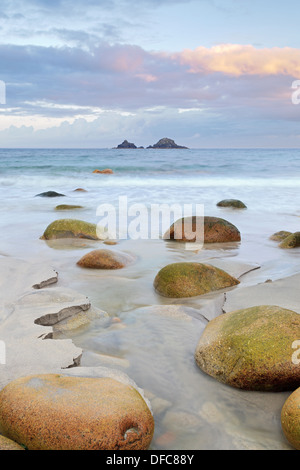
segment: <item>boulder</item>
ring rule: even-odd
[[[291,249],[300,247],[300,232],[297,232],[290,235],[283,240],[279,246],[284,249]]]
[[[171,298],[184,298],[202,295],[215,291],[235,286],[240,282],[228,274],[224,271],[213,266],[209,265],[191,262],[171,264],[160,270],[154,281],[154,286],[157,292],[163,296]]]
[[[188,217],[177,220],[163,236],[164,240],[174,240],[180,242],[194,242],[198,240],[204,241],[204,243],[214,243],[237,242],[241,241],[241,235],[238,229],[231,223],[221,218],[205,216],[206,217],[196,216]]]
[[[97,169],[92,172],[95,174],[111,174],[115,173],[112,171],[114,170],[108,169],[101,170]]]
[[[77,205],[72,205],[62,204],[64,205],[60,205],[56,206],[55,210],[59,211],[72,210],[81,209],[84,207]]]
[[[30,450],[147,450],[152,440],[154,429],[154,421],[150,410],[142,397],[135,388],[110,378],[93,378],[71,377],[55,374],[49,374],[25,377],[10,383],[0,392],[0,424],[6,436],[24,445]]]
[[[121,269],[131,264],[134,260],[133,256],[125,253],[117,252],[106,249],[99,249],[91,252],[82,257],[77,263],[77,265],[84,268],[97,269]]]
[[[291,232],[284,231],[280,231],[275,233],[270,237],[270,240],[280,242],[284,240],[292,234]]]
[[[47,191],[49,192],[44,192],[37,195],[34,197],[43,197],[48,198],[61,197],[65,197],[65,195],[63,194],[58,193],[54,191]]]
[[[97,228],[96,224],[89,223],[84,221],[73,219],[61,219],[55,221],[48,226],[45,231],[41,239],[48,240],[58,239],[63,238],[82,238],[94,240],[98,240],[97,232]]]
[[[6,451],[17,451],[21,450],[24,451],[25,449],[21,446],[15,442],[1,435],[0,436],[0,452],[1,450]]]
[[[177,145],[174,140],[167,138],[161,138],[157,143],[152,146],[146,147],[149,149],[187,149],[187,147]]]
[[[281,416],[281,422],[283,431],[287,439],[290,443],[295,449],[300,450],[300,387],[287,399],[282,409]]]
[[[78,188],[73,191],[75,192],[86,192],[88,191],[82,188]]]
[[[273,392],[292,390],[300,386],[300,376],[299,365],[293,364],[292,357],[293,350],[292,345],[295,340],[300,337],[300,315],[292,311],[275,306],[257,306],[224,314],[212,320],[207,326],[196,348],[195,359],[201,370],[219,381],[240,389]]]
[[[221,201],[216,205],[219,207],[229,208],[240,209],[247,209],[247,207],[242,201],[234,199],[227,199]]]

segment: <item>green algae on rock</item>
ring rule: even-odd
[[[114,251],[106,249],[99,249],[91,252],[82,257],[77,263],[77,265],[84,268],[95,269],[105,269],[109,270],[114,269],[121,269],[134,262],[134,257],[128,254]]]
[[[40,239],[49,240],[64,238],[82,238],[94,240],[98,240],[97,229],[97,225],[83,221],[74,219],[61,219],[55,221],[48,226],[43,235]]]
[[[300,388],[298,388],[286,401],[282,409],[281,416],[281,423],[283,431],[287,439],[290,443],[295,449],[300,450]]]
[[[219,207],[229,208],[240,209],[247,209],[247,207],[242,201],[234,199],[226,199],[221,201],[216,205]]]
[[[300,386],[300,367],[292,362],[292,345],[300,336],[300,315],[292,311],[275,306],[258,306],[224,314],[211,321],[207,326],[196,348],[195,359],[201,370],[219,381],[240,389],[260,391],[286,391],[293,390]]]
[[[174,240],[180,242],[192,242],[201,241],[205,243],[216,243],[237,242],[241,241],[241,235],[238,229],[232,224],[223,218],[204,216],[206,217],[196,216],[191,217],[187,217],[177,220],[163,236],[164,240]]]
[[[59,205],[55,207],[55,210],[57,211],[72,210],[81,209],[84,207],[77,205],[72,205],[62,204],[64,205]]]
[[[232,287],[240,283],[238,280],[234,278],[224,271],[213,266],[199,263],[189,262],[185,262],[181,263],[176,263],[168,265],[160,270],[154,281],[154,286],[157,292],[163,296],[171,298],[184,298],[203,295],[212,291],[216,291],[222,289]]]
[[[274,233],[270,238],[270,240],[280,242],[284,240],[291,235],[292,235],[292,233],[287,231],[281,231]]]
[[[291,249],[295,248],[300,247],[300,232],[297,232],[290,235],[281,242],[280,247],[280,248],[287,249]]]
[[[24,451],[25,449],[21,446],[15,442],[1,435],[0,436],[0,452],[1,450],[6,451]]]
[[[147,450],[152,440],[154,429],[154,421],[150,410],[142,397],[135,388],[110,378],[90,378],[70,377],[52,374],[24,377],[8,384],[0,393],[0,424],[6,436],[25,446],[30,450]]]

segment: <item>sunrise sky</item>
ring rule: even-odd
[[[6,83],[6,104],[0,105],[0,147],[60,147],[97,148],[112,147],[127,139],[137,145],[148,146],[163,137],[174,138],[178,144],[193,148],[246,147],[300,147],[300,106],[292,103],[292,83],[300,78],[299,2],[293,0],[145,0],[0,0],[0,79]]]

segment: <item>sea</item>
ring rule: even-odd
[[[222,260],[260,268],[242,277],[240,288],[292,276],[300,272],[300,250],[282,250],[269,238],[273,233],[283,230],[295,232],[300,230],[300,149],[176,149],[172,150],[146,149],[1,149],[0,154],[0,226],[1,234],[0,255],[50,265],[59,272],[59,287],[73,289],[88,296],[93,306],[108,313],[111,321],[93,320],[90,325],[65,335],[83,350],[82,365],[86,367],[113,367],[126,373],[151,397],[156,425],[151,449],[193,449],[208,450],[231,449],[290,449],[280,428],[280,409],[287,395],[243,392],[227,387],[204,375],[195,364],[194,352],[202,330],[208,299],[172,300],[160,297],[154,290],[153,281],[158,271],[170,262]],[[204,214],[224,218],[238,227],[242,235],[241,243],[190,250],[183,244],[163,241],[161,237],[168,224],[161,223],[161,234],[154,239],[136,236],[119,239],[116,246],[106,246],[100,241],[81,240],[73,243],[48,243],[40,239],[49,224],[59,218],[74,218],[99,224],[99,207],[114,207],[117,215],[120,208],[120,198],[127,201],[130,217],[142,207],[149,209],[156,204],[188,206],[193,213],[197,205],[203,208]],[[88,251],[102,247],[134,254],[137,262],[123,270],[105,272],[83,270],[75,264]],[[194,313],[191,317],[162,315],[148,308],[171,305],[189,306]],[[239,199],[248,207],[244,211],[218,207],[217,203],[224,199]],[[60,204],[81,205],[82,209],[58,213],[54,208]],[[65,197],[45,198],[36,196],[46,191],[56,191]],[[114,174],[95,174],[96,169],[111,169]]]

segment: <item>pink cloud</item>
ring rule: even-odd
[[[172,55],[172,59],[178,61],[181,65],[188,66],[191,73],[201,73],[205,74],[218,72],[233,76],[252,75],[260,75],[264,76],[277,75],[288,75],[294,77],[300,77],[300,49],[288,48],[268,48],[258,49],[251,45],[222,44],[211,48],[199,47],[194,50],[187,49],[181,52]]]

